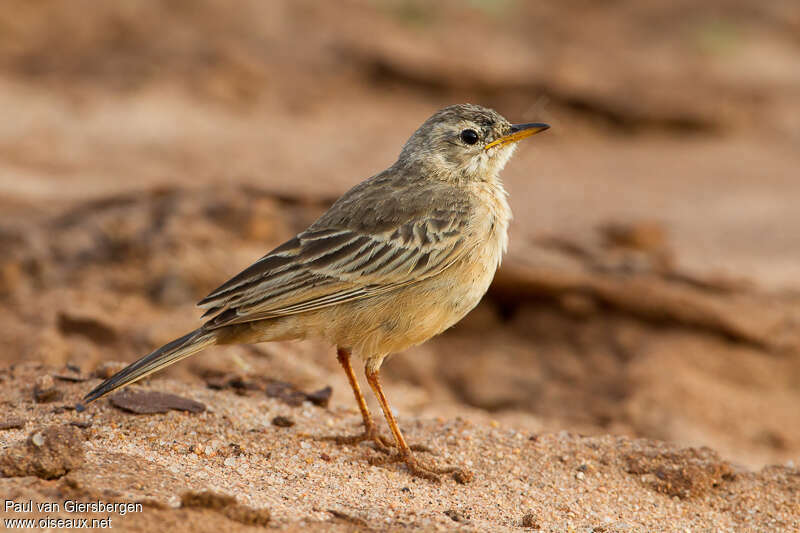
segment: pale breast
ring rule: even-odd
[[[470,227],[474,244],[472,250],[457,267],[461,272],[460,278],[469,281],[461,284],[454,292],[461,293],[462,307],[459,311],[464,311],[453,322],[457,322],[478,303],[488,289],[505,252],[508,244],[508,227],[511,217],[511,212],[506,198],[507,194],[500,183],[482,184],[478,191],[481,201],[474,214],[473,221]]]
[[[482,194],[473,211],[470,222],[465,228],[469,252],[440,274],[419,283],[403,287],[390,293],[347,305],[348,309],[344,314],[337,312],[336,326],[329,329],[329,339],[341,345],[349,346],[366,358],[396,352],[423,342],[449,328],[461,319],[478,304],[490,285],[507,245],[507,231],[511,214],[502,187],[487,189],[476,191]]]

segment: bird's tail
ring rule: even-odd
[[[83,400],[83,404],[79,403],[75,408],[79,411],[83,410],[84,405],[98,399],[119,388],[130,384],[191,355],[217,342],[217,333],[200,328],[159,348],[123,369],[102,383],[86,395]]]

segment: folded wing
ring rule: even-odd
[[[233,324],[311,311],[388,292],[398,287],[418,282],[442,272],[465,253],[464,232],[465,217],[439,209],[426,217],[409,220],[376,234],[368,234],[356,229],[329,228],[314,226],[274,250],[208,295],[197,305],[207,310],[204,316],[217,315],[204,326],[211,329]]]

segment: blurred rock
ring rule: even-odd
[[[57,323],[59,329],[61,333],[67,336],[74,335],[78,335],[86,337],[96,343],[105,345],[114,344],[117,340],[117,335],[114,329],[101,321],[94,318],[73,316],[63,312],[58,314]]]
[[[629,454],[626,458],[628,465],[628,473],[641,476],[648,474],[653,476],[645,481],[657,491],[680,498],[701,497],[708,491],[717,488],[723,483],[734,479],[733,469],[728,463],[721,461],[717,454],[709,449],[688,448],[676,453],[669,452],[665,453],[657,450],[645,450]]]
[[[286,428],[294,426],[295,422],[290,418],[283,416],[277,416],[272,419],[272,425],[279,427]]]
[[[186,492],[181,495],[181,508],[196,508],[209,509],[220,513],[232,520],[247,525],[264,527],[268,525],[271,519],[271,515],[268,509],[254,509],[237,503],[236,498],[228,495],[215,493],[210,491],[205,491],[201,492]]]
[[[2,452],[0,456],[0,473],[7,477],[35,476],[44,479],[52,479],[60,477],[82,465],[84,461],[84,449],[83,440],[78,429],[70,426],[50,426],[45,428],[36,430],[30,434],[27,440],[13,444]]]
[[[93,374],[94,377],[99,378],[105,380],[109,378],[126,367],[127,363],[122,362],[118,361],[106,361],[97,366]]]
[[[0,420],[0,430],[15,429],[20,429],[24,427],[25,423],[23,419],[16,417],[11,417]]]
[[[137,414],[150,414],[165,413],[170,410],[185,411],[193,413],[199,413],[205,411],[207,407],[202,403],[172,394],[153,391],[143,391],[127,389],[123,390],[110,396],[110,403],[120,409]]]
[[[60,399],[62,395],[60,391],[56,388],[54,379],[49,373],[38,377],[34,386],[34,397],[36,401],[41,403],[50,402]]]

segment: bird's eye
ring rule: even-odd
[[[460,137],[462,141],[466,144],[470,145],[474,145],[479,139],[479,135],[475,130],[471,129],[466,129],[461,132]]]

